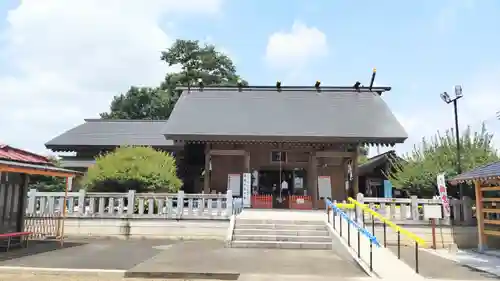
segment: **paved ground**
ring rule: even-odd
[[[295,275],[311,275],[337,277],[365,277],[364,273],[341,246],[335,247],[339,250],[327,251],[315,250],[244,249],[234,248],[224,248],[223,243],[216,241],[193,241],[174,245],[168,250],[164,251],[153,258],[138,265],[129,271],[129,276],[138,276],[133,273],[160,271],[179,272],[188,272],[198,274],[208,272],[231,276],[239,274],[272,274]]]
[[[314,276],[323,278],[326,276],[340,280],[354,278],[367,277],[341,245],[337,245],[333,251],[311,250],[246,249],[225,248],[222,241],[182,241],[148,240],[125,241],[115,240],[88,240],[80,241],[66,242],[63,249],[58,248],[57,243],[32,243],[28,249],[14,250],[8,253],[0,253],[0,266],[93,269],[112,269],[124,270],[127,277],[186,278],[219,278],[228,280],[268,280],[266,279],[247,279],[252,275],[288,275],[288,280],[301,280],[301,276],[309,280]],[[66,279],[77,281],[88,279]],[[244,275],[246,279],[238,278]],[[294,276],[299,279],[289,277]]]
[[[104,281],[163,281],[193,281],[197,279],[157,279],[139,278],[141,279],[133,278],[107,277],[86,276],[70,275],[60,275],[38,274],[27,273],[19,274],[0,274],[0,281],[10,281],[14,280],[19,281],[51,281],[55,280],[60,281],[97,281],[95,280]],[[290,275],[242,275],[237,281],[324,281],[325,277],[310,276],[302,275],[298,276]],[[335,279],[341,281],[370,281],[365,277],[361,278]],[[221,281],[216,279],[204,279],[204,281]]]
[[[58,242],[31,242],[30,246],[26,249],[21,249],[13,250],[8,253],[0,253],[0,266],[15,266],[38,267],[61,268],[96,269],[118,269],[127,270],[161,252],[158,246],[169,245],[176,242],[165,240],[142,240],[132,241],[110,240],[89,240],[81,241],[65,242],[63,249],[59,248]]]
[[[19,281],[51,281],[55,280],[60,281],[97,281],[95,280],[104,281],[160,281],[163,279],[142,279],[130,278],[108,277],[84,276],[82,275],[59,275],[41,274],[25,273],[19,274],[9,273],[7,274],[0,274],[0,281],[10,281],[14,280]],[[168,281],[185,281],[185,279],[168,279]],[[209,279],[204,281],[210,281]]]
[[[476,270],[470,267],[465,266],[453,261],[422,250],[419,250],[419,271],[421,275],[427,278],[437,279],[460,280],[496,280],[500,279],[494,275]],[[401,259],[407,264],[413,268],[415,268],[415,247],[401,247]],[[397,247],[390,246],[391,251],[397,254]]]

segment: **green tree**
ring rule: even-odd
[[[135,190],[138,192],[161,191],[168,192],[177,192],[182,184],[181,180],[176,176],[176,166],[175,159],[168,153],[162,151],[158,151],[150,147],[129,147],[119,147],[115,151],[98,157],[95,164],[88,171],[82,183],[86,190],[102,192],[126,192],[129,190]]]
[[[358,165],[360,165],[366,163],[368,160],[369,148],[364,146],[360,147],[359,148],[358,161]]]
[[[132,86],[125,94],[121,94],[114,97],[111,103],[109,113],[101,113],[100,116],[104,119],[146,119],[150,120],[167,119],[173,108],[173,104],[169,92],[156,88],[141,87],[141,88]]]
[[[65,191],[66,185],[64,178],[50,176],[38,175],[30,175],[29,186],[30,189],[36,189],[42,192],[60,192]],[[57,158],[53,157],[48,157],[51,162],[57,167],[60,167],[59,162]]]
[[[410,194],[421,196],[432,196],[436,194],[436,177],[438,173],[445,173],[448,179],[457,175],[456,167],[457,159],[456,139],[454,136],[454,130],[447,130],[444,135],[438,132],[434,137],[429,140],[423,138],[421,144],[414,147],[412,152],[403,156],[404,161],[399,163],[395,163],[393,171],[388,174],[388,177],[396,188],[400,188],[407,189]],[[462,134],[460,139],[461,147],[461,163],[462,171],[467,171],[479,166],[498,160],[499,158],[497,151],[492,144],[493,135],[489,133],[483,123],[482,129],[477,132],[473,132],[469,126]],[[457,187],[449,186],[449,194],[453,196],[457,196]],[[465,195],[473,196],[472,189],[467,187]]]
[[[111,103],[109,113],[101,113],[101,118],[112,119],[168,119],[175,104],[181,93],[176,87],[183,86],[196,86],[199,78],[203,80],[204,85],[209,86],[235,86],[241,78],[237,75],[235,66],[231,59],[225,54],[217,50],[214,45],[201,45],[199,41],[193,40],[176,40],[173,45],[161,53],[160,59],[171,67],[178,67],[181,71],[175,72],[167,73],[165,79],[158,88],[147,88],[131,87],[127,93],[115,96]],[[243,85],[247,85],[247,81],[241,80]]]

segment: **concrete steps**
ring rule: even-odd
[[[323,221],[266,220],[242,219],[237,218],[233,232],[233,239],[231,243],[231,247],[236,248],[263,248],[286,249],[331,249],[332,245],[332,239]]]

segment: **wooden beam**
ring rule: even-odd
[[[210,150],[209,153],[210,155],[225,156],[245,156],[246,153],[245,150]]]
[[[500,220],[484,220],[484,224],[487,224],[500,225]]]
[[[17,167],[0,165],[0,172],[6,172],[17,173],[33,175],[41,175],[59,177],[65,177],[63,178],[75,176],[78,174],[72,173],[59,171],[55,171],[38,169],[23,167]]]
[[[500,186],[494,186],[492,187],[481,187],[481,191],[500,191]]]
[[[333,151],[317,151],[315,154],[316,157],[331,158],[335,158],[337,157],[342,158],[347,157],[351,158],[355,157],[356,152],[351,152]]]
[[[482,213],[498,213],[496,214],[500,213],[500,209],[492,209],[488,208],[490,209],[484,209],[483,208]]]
[[[489,230],[485,230],[484,233],[485,235],[496,236],[500,236],[500,231]]]
[[[476,214],[478,233],[478,250],[482,252],[485,248],[486,244],[486,238],[484,226],[483,204],[484,204],[482,200],[483,199],[480,182],[481,181],[477,180],[474,183],[476,199]]]
[[[500,202],[500,198],[484,198],[483,197],[482,202]]]

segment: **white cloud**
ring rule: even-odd
[[[171,44],[172,40],[160,25],[165,15],[182,14],[191,17],[195,14],[217,14],[220,10],[222,0],[150,0],[146,1],[124,0],[83,0],[77,1],[55,0],[26,0],[8,13],[6,32],[1,36],[6,46],[0,46],[0,56],[7,58],[11,74],[0,76],[0,87],[2,91],[0,98],[0,123],[2,127],[0,134],[0,141],[35,151],[43,151],[43,144],[53,137],[79,123],[86,117],[96,117],[99,112],[106,111],[113,96],[126,90],[131,85],[158,85],[168,70],[166,65],[159,60],[160,52]]]
[[[463,84],[463,91],[464,97],[458,101],[459,125],[462,131],[468,126],[475,130],[479,130],[483,122],[486,124],[488,131],[494,134],[494,144],[496,148],[500,149],[500,120],[497,119],[496,113],[500,110],[500,106],[497,102],[500,93],[491,83],[500,79],[500,68],[498,69],[489,69],[475,75]],[[412,149],[413,145],[420,143],[422,137],[430,137],[434,135],[439,131],[444,133],[447,129],[454,128],[454,114],[452,105],[442,102],[436,92],[436,99],[425,103],[413,104],[410,110],[403,112],[394,109],[395,115],[408,132],[410,138],[403,144],[396,147],[399,152],[408,152]],[[452,87],[447,92],[453,96],[454,94]]]
[[[287,69],[291,67],[296,68],[303,66],[308,63],[308,61],[326,56],[328,53],[328,47],[326,35],[322,31],[315,27],[309,27],[303,23],[296,21],[292,26],[291,30],[287,31],[281,31],[271,34],[268,40],[265,57],[267,62],[273,67]]]

